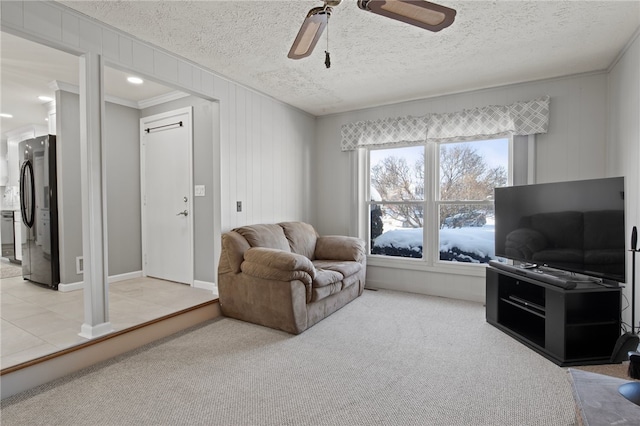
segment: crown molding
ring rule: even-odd
[[[186,97],[190,96],[189,94],[182,92],[178,91],[174,91],[169,93],[144,100],[137,102],[138,108],[142,109],[172,101]]]
[[[178,91],[173,91],[166,94],[143,100],[137,102],[109,95],[105,95],[105,101],[116,104],[137,109],[142,109],[179,99],[189,96],[189,94]],[[49,83],[49,87],[55,91],[60,90],[80,95],[79,94],[79,86],[56,80]]]
[[[34,138],[36,133],[46,134],[47,126],[45,125],[32,124],[28,124],[18,128],[2,133],[2,139],[9,139],[20,138],[18,139],[27,138]]]

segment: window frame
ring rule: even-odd
[[[366,241],[368,265],[385,267],[479,276],[484,274],[484,268],[488,265],[483,263],[468,263],[439,260],[439,207],[444,204],[465,204],[492,205],[494,200],[440,200],[439,178],[440,172],[440,145],[447,144],[502,139],[507,139],[508,149],[507,185],[513,185],[514,169],[514,137],[510,135],[497,135],[469,140],[462,139],[435,142],[429,141],[419,144],[401,144],[372,146],[358,149],[355,156],[358,175],[358,213],[357,224],[358,234]],[[370,151],[409,147],[411,146],[421,146],[425,149],[424,200],[393,202],[383,200],[372,202],[370,192],[371,184]],[[395,204],[422,204],[424,210],[422,258],[412,258],[371,254],[371,206],[377,204]],[[528,157],[524,158],[526,166],[530,171],[533,167],[533,136],[529,136],[529,147],[522,152]],[[526,180],[531,184],[532,174],[529,170]]]

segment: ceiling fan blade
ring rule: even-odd
[[[358,8],[412,25],[435,32],[439,31],[451,25],[454,21],[456,14],[456,10],[423,0],[358,0]]]
[[[305,19],[288,54],[288,58],[295,59],[300,59],[309,56],[312,52],[328,22],[328,19],[332,11],[330,7],[318,7],[310,10]]]

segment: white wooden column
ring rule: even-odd
[[[91,339],[108,333],[113,330],[109,322],[108,301],[108,263],[107,242],[105,157],[103,149],[104,98],[103,81],[103,65],[101,55],[91,52],[80,57],[80,138],[83,254],[84,264],[83,280],[84,284],[84,322],[81,328],[80,336]]]

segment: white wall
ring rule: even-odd
[[[410,115],[420,116],[429,113],[455,112],[460,110],[491,105],[506,105],[519,101],[524,101],[547,95],[551,96],[549,132],[536,137],[536,171],[537,183],[594,178],[607,176],[607,73],[600,72],[514,85],[402,103],[318,118],[317,127],[316,168],[315,172],[317,212],[316,222],[319,233],[354,233],[350,225],[354,207],[350,179],[350,154],[340,151],[341,125],[349,122]],[[372,260],[368,268],[367,284],[371,286],[479,301],[484,301],[485,287],[483,268],[469,268],[457,271],[462,275],[455,275],[438,267],[427,271],[399,269],[375,266],[376,262]]]
[[[630,242],[631,227],[636,226],[640,228],[640,78],[640,30],[628,45],[624,53],[610,70],[608,78],[609,110],[607,158],[607,170],[610,175],[626,175],[626,211],[627,233]],[[623,313],[623,319],[627,324],[631,323],[630,308]],[[627,284],[624,293],[631,302],[631,286]],[[631,278],[631,253],[629,253],[627,276]],[[636,306],[640,306],[640,292],[636,291]],[[640,267],[640,258],[636,258],[636,264]],[[638,272],[635,281],[640,279]],[[638,319],[636,315],[636,327]]]

